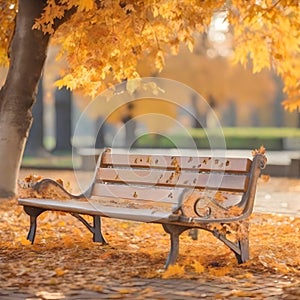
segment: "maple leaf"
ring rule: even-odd
[[[54,270],[57,277],[58,276],[59,277],[64,275],[66,271],[64,269],[60,268],[57,268]]]
[[[184,275],[185,274],[185,270],[184,266],[180,266],[179,264],[173,264],[175,265],[170,265],[167,270],[166,269],[162,275],[162,278],[167,279],[167,278],[176,277],[180,277]]]
[[[258,154],[263,154],[263,156],[266,152],[266,150],[264,146],[260,146],[260,148],[252,150],[252,156],[254,156]]]
[[[203,273],[205,271],[205,267],[200,263],[198,261],[194,261],[191,266],[194,268],[196,273]]]
[[[93,9],[94,5],[95,5],[95,1],[93,0],[79,0],[78,3],[78,7],[80,11],[87,11]]]

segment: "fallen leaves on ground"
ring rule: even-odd
[[[105,245],[93,243],[91,233],[78,220],[67,214],[61,215],[50,212],[44,213],[38,221],[37,235],[35,244],[31,245],[26,239],[29,222],[29,217],[24,213],[22,208],[16,204],[16,200],[1,201],[0,210],[0,230],[1,234],[0,245],[0,280],[2,288],[18,288],[37,292],[42,288],[49,292],[65,292],[73,289],[88,288],[92,290],[101,292],[106,281],[112,278],[116,279],[147,278],[161,278],[208,279],[217,278],[221,280],[238,282],[242,280],[250,285],[255,283],[255,274],[272,274],[287,275],[294,281],[300,280],[300,259],[299,255],[300,241],[300,218],[267,214],[254,214],[250,220],[250,252],[251,258],[246,264],[238,265],[232,252],[208,232],[200,231],[199,240],[193,241],[186,231],[182,235],[178,263],[165,272],[163,268],[169,247],[169,238],[159,224],[137,223],[103,218],[103,233],[109,244]],[[237,289],[235,296],[244,294]]]

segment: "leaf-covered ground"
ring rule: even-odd
[[[16,200],[1,201],[0,210],[0,276],[1,290],[20,290],[36,295],[43,293],[58,293],[62,295],[78,290],[94,291],[103,296],[108,285],[117,282],[119,286],[116,295],[120,298],[131,295],[137,287],[131,288],[121,283],[140,280],[140,287],[145,295],[152,294],[154,290],[148,289],[146,281],[150,279],[161,287],[170,279],[174,280],[174,291],[181,283],[192,282],[199,286],[203,283],[207,290],[211,284],[230,287],[227,296],[238,297],[247,297],[264,299],[268,284],[273,283],[274,288],[286,285],[298,291],[300,283],[300,218],[267,214],[253,214],[250,221],[250,259],[246,264],[238,265],[232,252],[208,232],[201,231],[197,241],[192,240],[187,231],[182,234],[179,260],[177,264],[166,271],[163,268],[169,249],[169,238],[160,225],[129,222],[105,218],[103,222],[103,233],[109,244],[104,246],[91,242],[91,233],[77,220],[70,215],[47,212],[40,216],[35,244],[31,245],[26,239],[30,219],[17,204]],[[216,290],[213,295],[217,300],[227,295]],[[286,282],[280,285],[280,278]]]

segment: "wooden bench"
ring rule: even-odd
[[[173,156],[128,154],[116,154],[107,148],[99,159],[91,187],[83,194],[76,196],[70,194],[56,182],[50,179],[43,179],[34,185],[35,191],[41,195],[52,187],[57,187],[67,195],[65,199],[43,199],[35,198],[19,199],[18,203],[24,206],[24,210],[30,217],[30,229],[27,237],[33,244],[37,225],[36,221],[38,216],[47,210],[68,212],[81,221],[92,233],[94,242],[106,243],[101,231],[101,217],[108,217],[143,222],[161,223],[166,232],[170,235],[171,243],[169,255],[165,267],[175,263],[179,250],[179,235],[187,229],[196,228],[207,230],[224,243],[233,251],[239,264],[247,261],[249,257],[249,233],[247,219],[252,213],[258,178],[266,163],[266,157],[262,154],[256,154],[253,160],[246,158]],[[93,224],[88,223],[82,215],[89,215],[93,217]]]

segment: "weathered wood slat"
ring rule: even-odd
[[[151,189],[147,186],[141,186],[118,183],[113,184],[105,183],[96,183],[93,190],[92,194],[92,198],[115,198],[117,202],[122,198],[135,201],[142,201],[154,203],[157,202],[156,205],[161,205],[161,203],[169,203],[175,205],[180,201],[181,195],[185,190],[185,188],[173,188],[173,189],[162,187],[151,187]],[[242,197],[242,193],[234,194],[224,191],[223,191],[221,195],[226,200],[221,204],[225,207],[229,207],[235,205],[240,202]],[[216,193],[221,191],[211,190],[201,190],[199,195],[204,196],[209,196],[213,198]]]
[[[128,166],[144,168],[150,168],[175,169],[193,170],[197,169],[203,171],[215,171],[238,172],[245,173],[249,172],[251,164],[251,160],[247,158],[230,158],[210,157],[174,156],[152,155],[137,155],[133,154],[127,155],[107,153],[105,152],[102,156],[101,163],[103,167],[109,165],[114,167],[123,166]]]
[[[169,171],[140,169],[127,169],[105,168],[99,168],[97,176],[97,180],[108,182],[125,182],[128,184],[143,184],[151,186],[165,186],[190,187],[216,189],[241,192],[246,191],[248,183],[248,175],[229,175],[220,173],[218,174],[198,173]]]

